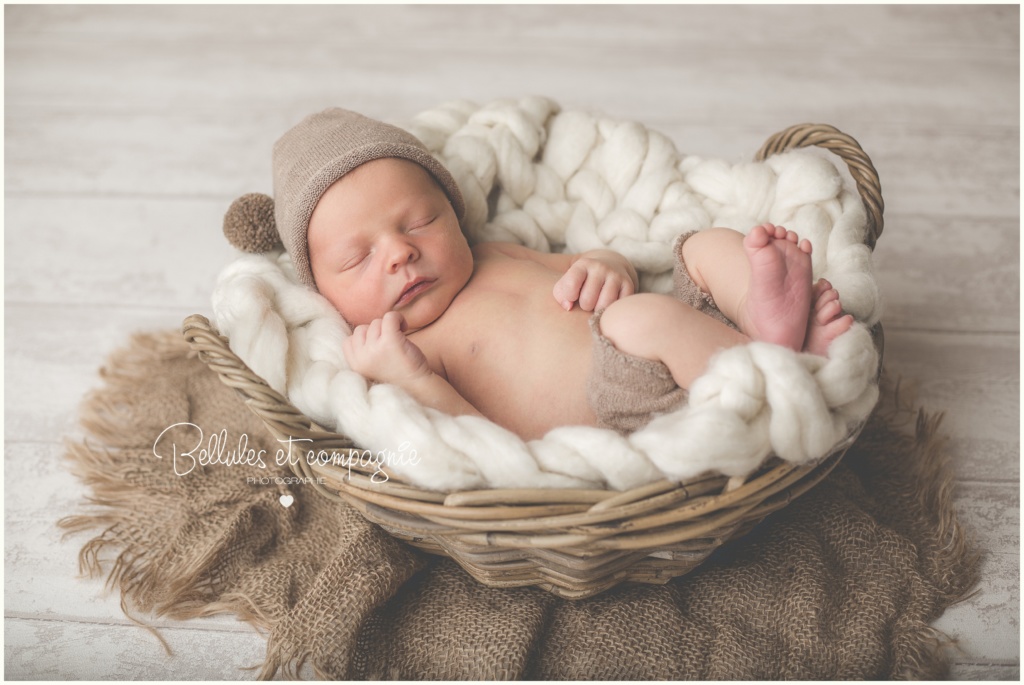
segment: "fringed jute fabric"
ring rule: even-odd
[[[938,418],[916,411],[891,388],[855,446],[827,479],[740,540],[722,547],[697,571],[663,585],[623,585],[586,600],[565,601],[537,588],[495,589],[480,585],[450,560],[431,556],[404,545],[345,505],[328,500],[275,464],[278,446],[231,390],[190,352],[178,333],[138,334],[101,370],[105,385],[84,400],[80,417],[88,439],[68,445],[69,465],[93,491],[86,512],[59,522],[68,531],[98,531],[79,553],[82,569],[92,575],[106,574],[130,613],[179,619],[222,613],[234,613],[267,634],[267,656],[259,676],[294,675],[307,663],[318,677],[338,679],[817,679],[939,678],[948,672],[947,638],[928,625],[949,606],[965,597],[977,581],[978,555],[970,547],[952,506],[952,476],[937,432]]]

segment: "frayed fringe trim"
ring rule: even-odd
[[[950,638],[940,631],[923,623],[919,623],[898,633],[892,646],[893,654],[893,665],[890,675],[891,679],[906,680],[934,680],[948,678],[950,668],[946,653],[947,648],[955,644]]]
[[[927,556],[931,566],[926,570],[937,594],[932,614],[923,618],[928,621],[935,620],[949,607],[976,595],[982,556],[961,523],[954,504],[955,476],[947,450],[948,436],[941,433],[944,412],[927,412],[917,407],[915,386],[884,375],[880,385],[881,395],[891,401],[879,404],[872,420],[880,422],[886,437],[895,440],[888,451],[907,458],[883,466],[907,482],[915,482],[920,486],[914,494],[921,511],[933,513],[931,543]],[[902,679],[934,679],[948,677],[949,651],[958,649],[957,642],[945,633],[922,622],[907,628],[897,635],[893,648],[894,664],[891,677]]]
[[[915,482],[921,485],[915,494],[922,512],[935,512],[934,529],[933,577],[940,592],[942,609],[967,599],[977,593],[974,589],[980,578],[980,564],[982,557],[960,521],[954,502],[956,488],[954,471],[946,448],[949,437],[939,431],[945,415],[941,412],[929,413],[916,407],[916,391],[897,380],[892,390],[895,410],[892,416],[880,416],[890,428],[908,427],[913,422],[913,434],[900,436],[898,448],[910,457],[892,466],[904,471],[909,482]]]
[[[100,373],[106,384],[85,397],[79,409],[79,423],[87,434],[81,441],[66,440],[64,456],[72,471],[93,493],[85,499],[92,512],[65,517],[56,522],[65,539],[72,534],[101,529],[100,533],[85,543],[78,554],[79,574],[88,577],[102,577],[106,572],[105,591],[119,590],[121,608],[127,618],[155,636],[169,656],[174,652],[158,629],[133,615],[137,611],[178,620],[221,614],[233,614],[260,630],[269,630],[274,622],[259,609],[252,599],[237,593],[226,594],[214,601],[204,599],[210,596],[209,579],[203,577],[211,559],[208,554],[189,566],[169,586],[153,560],[146,558],[147,550],[131,541],[129,512],[146,500],[146,494],[129,483],[136,468],[118,456],[120,448],[138,448],[124,438],[135,434],[134,420],[122,408],[126,403],[123,392],[145,381],[156,363],[188,359],[196,356],[178,333],[172,331],[157,333],[135,333],[126,347],[112,354]]]

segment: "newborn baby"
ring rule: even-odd
[[[397,384],[423,405],[454,415],[479,414],[529,440],[564,425],[599,425],[625,432],[642,427],[655,413],[676,408],[717,351],[756,339],[819,355],[854,322],[842,312],[838,294],[824,279],[812,286],[810,243],[771,223],[753,227],[746,236],[728,228],[714,228],[682,236],[676,245],[676,296],[637,292],[637,272],[623,256],[603,249],[576,255],[542,253],[511,243],[483,243],[471,248],[461,230],[462,199],[453,178],[413,137],[401,130],[344,110],[329,110],[304,120],[275,145],[275,228],[289,250],[300,279],[326,297],[354,329],[343,350],[350,367],[372,381]],[[235,235],[229,211],[225,232]]]

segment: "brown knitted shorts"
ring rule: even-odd
[[[593,341],[592,369],[587,384],[588,401],[597,416],[598,425],[625,433],[633,432],[645,426],[656,414],[670,411],[684,404],[688,397],[688,392],[676,384],[667,366],[662,363],[626,354],[618,350],[600,331],[601,309],[590,318]],[[700,290],[691,278],[682,260],[682,244],[697,232],[689,232],[678,237],[674,246],[675,262],[673,296],[698,310],[728,325],[735,327],[719,310],[710,296]]]

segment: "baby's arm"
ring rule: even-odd
[[[343,352],[351,368],[370,380],[398,385],[420,403],[451,415],[483,415],[466,400],[443,378],[432,371],[423,352],[407,338],[403,331],[404,319],[399,312],[388,312],[381,319],[377,319],[367,325],[359,325],[343,343]]]

